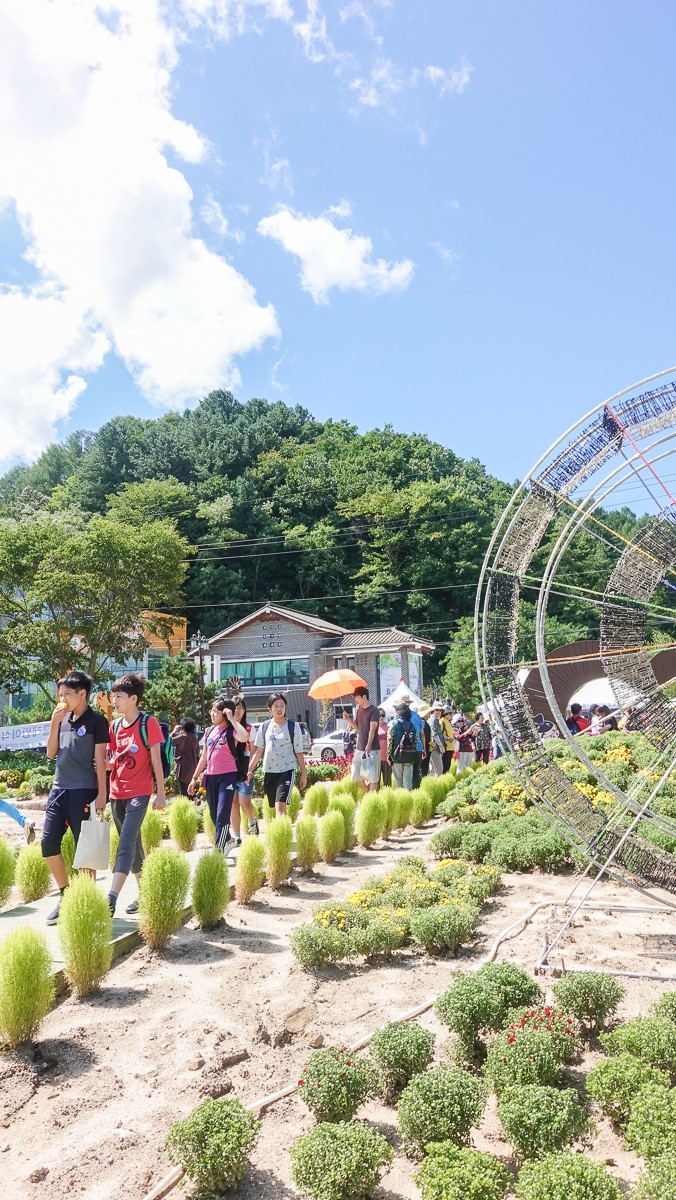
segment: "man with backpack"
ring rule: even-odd
[[[388,761],[392,767],[393,779],[396,787],[411,790],[413,783],[413,772],[417,754],[418,734],[411,720],[411,708],[406,704],[396,705],[396,717],[390,724],[388,730]]]
[[[114,915],[118,896],[131,870],[139,880],[144,854],[141,835],[141,827],[153,790],[153,775],[155,783],[154,809],[165,808],[164,766],[161,752],[165,739],[160,723],[139,709],[146,685],[145,677],[127,673],[116,681],[111,688],[118,717],[111,726],[108,750],[111,814],[119,835],[114,871],[108,898],[111,914]],[[125,908],[128,915],[138,911],[138,898]]]

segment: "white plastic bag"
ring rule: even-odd
[[[94,802],[90,806],[90,818],[82,822],[73,864],[74,868],[105,871],[109,869],[110,850],[110,823],[104,819],[98,820]]]
[[[375,761],[371,753],[363,752],[360,765],[360,775],[366,782],[374,784],[378,782],[378,769]]]

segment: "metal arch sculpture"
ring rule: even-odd
[[[652,668],[646,624],[658,611],[654,593],[676,565],[676,504],[654,465],[676,453],[676,367],[619,392],[586,415],[542,456],[512,497],[494,533],[484,561],[476,600],[475,627],[477,666],[484,702],[491,706],[508,748],[507,758],[525,790],[577,852],[596,867],[632,883],[676,893],[676,858],[636,834],[638,823],[645,821],[676,837],[676,823],[654,811],[654,800],[676,766],[676,709],[667,699]],[[618,555],[603,592],[590,599],[600,609],[600,639],[597,653],[620,703],[633,709],[629,727],[644,732],[654,749],[654,762],[627,794],[617,787],[587,755],[581,738],[572,738],[556,700],[549,673],[544,630],[550,596],[561,589],[590,601],[583,588],[556,573],[565,568],[565,552],[581,530],[599,537]],[[520,681],[519,635],[530,626],[535,640],[540,686],[562,735],[569,740],[578,758],[618,803],[609,815],[594,807],[563,772],[539,736],[527,693]],[[629,541],[595,515],[618,491],[638,478],[657,510]],[[547,537],[551,542],[544,571],[531,574],[533,559]],[[526,610],[523,601],[537,595],[534,617],[532,601]]]

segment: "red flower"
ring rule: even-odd
[[[301,1078],[298,1082],[298,1086],[303,1086],[305,1081],[302,1079]]]
[[[515,1038],[513,1037],[508,1037],[508,1043],[510,1044],[514,1044],[515,1040]]]

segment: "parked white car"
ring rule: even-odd
[[[309,757],[327,762],[331,762],[345,755],[344,731],[334,731],[313,740],[309,750]]]

